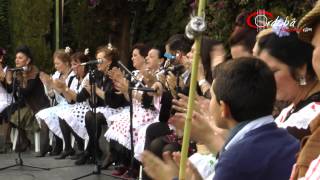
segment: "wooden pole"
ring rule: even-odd
[[[55,0],[55,50],[61,49],[60,48],[60,6],[61,8],[60,4],[60,0]]]
[[[187,113],[184,129],[183,141],[182,148],[180,164],[179,173],[179,180],[185,180],[185,174],[187,158],[189,146],[190,139],[191,125],[192,116],[194,104],[194,100],[196,88],[198,70],[198,66],[200,58],[201,38],[201,36],[196,36],[195,39],[195,53],[193,57],[192,65],[191,80],[189,94],[188,102]],[[204,0],[200,0],[198,7],[197,17],[198,16],[204,17],[206,1]]]

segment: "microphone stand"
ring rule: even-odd
[[[156,92],[154,89],[145,87],[141,82],[141,81],[138,80],[136,76],[134,76],[132,72],[127,69],[119,60],[118,63],[126,72],[129,76],[129,78],[134,80],[139,84],[138,87],[130,86],[130,84],[129,82],[128,92],[130,108],[130,126],[129,130],[130,134],[130,138],[131,156],[131,163],[130,161],[131,166],[131,168],[134,163],[134,151],[133,134],[133,107],[132,94],[133,90],[137,91],[148,92]],[[142,87],[139,87],[140,86]]]
[[[101,170],[101,165],[98,161],[97,148],[97,143],[100,143],[96,140],[98,136],[97,128],[98,130],[98,123],[96,117],[97,96],[96,93],[96,73],[95,75],[96,70],[96,66],[91,64],[90,66],[89,64],[89,81],[91,89],[90,92],[90,97],[92,105],[91,110],[93,113],[93,119],[91,120],[95,121],[95,130],[94,149],[94,154],[95,164],[92,172],[89,173],[79,177],[72,179],[73,180],[77,180],[85,178],[92,175],[103,175],[116,178],[120,178],[119,177],[107,174],[102,173]]]
[[[12,85],[13,89],[13,94],[16,90],[17,100],[17,105],[18,123],[18,128],[17,126],[18,132],[19,132],[21,119],[20,114],[21,104],[20,104],[22,100],[20,83],[17,80],[17,72],[19,71],[14,71],[13,77],[13,81]],[[18,166],[21,167],[27,167],[42,170],[50,170],[50,168],[45,168],[28,165],[25,165],[23,162],[22,156],[21,155],[21,151],[18,151],[18,156],[15,160],[15,163],[16,164],[1,168],[0,167],[0,171],[5,170],[9,168]],[[20,145],[21,141],[21,134],[19,133],[18,136],[18,145]],[[13,103],[12,101],[11,104]],[[11,111],[10,114],[12,113]],[[16,89],[14,88],[16,87]]]

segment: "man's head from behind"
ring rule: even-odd
[[[276,95],[276,86],[273,74],[266,64],[260,60],[252,57],[245,57],[229,61],[221,65],[217,71],[216,78],[213,83],[211,93],[212,93],[212,97],[210,105],[211,114],[213,115],[213,119],[218,127],[226,129],[231,129],[238,123],[245,121],[255,120],[256,119],[264,116],[271,115]]]

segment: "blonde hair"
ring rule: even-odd
[[[57,58],[63,62],[63,63],[68,65],[69,67],[71,63],[71,57],[69,53],[66,53],[64,49],[58,49],[60,50],[56,50],[53,55],[53,59]]]

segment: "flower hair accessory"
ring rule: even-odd
[[[277,19],[272,26],[272,30],[277,36],[281,38],[281,37],[285,37],[290,35],[289,31],[288,33],[288,28],[283,19]]]
[[[86,48],[84,52],[84,55],[88,55],[90,51],[89,52],[89,48]]]
[[[65,53],[71,54],[69,53],[71,53],[71,49],[68,45],[65,49]]]
[[[107,44],[107,48],[110,50],[113,50],[113,47],[111,43],[110,42]]]

